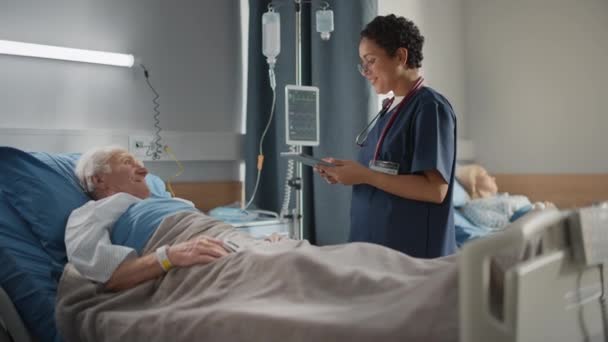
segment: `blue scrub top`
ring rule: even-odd
[[[398,174],[421,174],[425,171],[437,170],[449,185],[448,192],[443,203],[439,204],[408,199],[393,195],[367,184],[353,185],[351,208],[351,224],[350,241],[362,241],[380,244],[405,253],[411,256],[423,258],[434,258],[454,253],[456,248],[452,201],[456,156],[456,115],[447,99],[429,87],[422,87],[403,107],[388,131],[381,147],[378,160],[395,162],[399,164]],[[366,167],[373,158],[377,142],[394,109],[380,117],[359,152],[358,161]]]

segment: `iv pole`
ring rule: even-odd
[[[303,183],[303,166],[299,161],[289,160],[288,165],[288,173],[287,186],[280,217],[283,222],[290,222],[282,219],[292,219],[289,228],[289,235],[294,239],[302,239],[304,234],[303,229],[306,221],[302,211],[305,195],[302,189]],[[276,39],[280,39],[280,17],[274,10],[271,2],[268,6],[269,11],[262,15],[262,26],[263,30],[262,41],[262,52],[268,59],[270,84],[273,91],[273,110],[274,106],[276,80],[274,75],[274,68],[276,57],[280,51],[280,40],[273,45]],[[302,86],[302,42],[301,25],[302,5],[305,1],[311,4],[311,0],[293,0],[295,9],[295,48],[296,86]],[[333,12],[329,9],[329,3],[325,3],[316,13],[317,29],[321,34],[321,40],[328,40],[333,29]],[[255,195],[259,183],[261,167],[263,161],[262,142],[260,142],[260,154],[258,158],[258,176],[253,194],[245,209],[249,206]],[[301,154],[303,149],[301,145],[289,145],[290,152]],[[289,204],[292,190],[296,191],[294,207],[290,211]],[[271,110],[271,116],[262,137],[262,141],[270,123],[273,111]],[[266,42],[268,37],[270,41]],[[295,177],[293,173],[295,168]]]
[[[303,238],[303,228],[304,218],[302,214],[303,194],[302,164],[297,161],[295,177],[290,182],[290,186],[293,186],[296,191],[295,202],[295,206],[292,213],[292,234],[293,238],[299,240]],[[301,48],[301,12],[302,0],[294,0],[295,12],[295,49],[296,85],[301,86],[302,84]],[[302,145],[296,145],[296,153],[302,153]]]
[[[304,183],[303,176],[303,168],[302,163],[296,161],[295,176],[287,183],[296,190],[295,206],[292,212],[292,224],[290,234],[294,239],[302,239],[304,234],[303,229],[306,225],[306,218],[303,214],[303,206],[305,195],[303,188]],[[302,43],[301,24],[302,4],[305,2],[311,3],[311,0],[294,0],[295,10],[295,46],[296,52],[295,56],[296,78],[296,86],[302,86]],[[330,7],[326,1],[324,6],[322,6],[322,10],[317,12],[317,31],[321,33],[321,39],[325,40],[329,40],[329,32],[333,31],[333,13],[326,10]],[[295,145],[295,152],[302,153],[302,145]]]

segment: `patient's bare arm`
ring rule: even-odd
[[[198,239],[187,241],[170,247],[168,251],[168,257],[173,266],[180,267],[190,266],[196,264],[206,264],[228,254],[226,250],[223,246],[223,241],[211,238],[198,238]]]
[[[157,259],[155,253],[150,253],[148,255],[134,259],[125,260],[113,273],[111,277],[105,285],[107,289],[114,291],[122,290],[134,287],[141,283],[161,276],[164,272]],[[214,261],[219,258],[229,253],[224,249],[221,241],[209,238],[203,238],[184,242],[170,247],[167,252],[169,260],[174,267],[185,267],[197,264],[206,264]]]

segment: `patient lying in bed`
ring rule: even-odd
[[[457,169],[456,178],[466,190],[471,200],[464,204],[460,209],[464,216],[473,223],[478,226],[487,227],[493,230],[498,230],[502,229],[515,220],[532,210],[537,209],[543,209],[546,207],[554,207],[553,203],[541,202],[531,203],[527,197],[522,195],[513,195],[506,193],[498,193],[498,188],[495,178],[489,175],[486,169],[481,166],[476,164],[462,166]]]
[[[132,206],[138,204],[150,196],[150,191],[145,181],[147,171],[143,164],[125,150],[113,147],[107,147],[89,151],[80,158],[76,168],[76,174],[83,187],[93,200],[72,212],[67,223],[65,238],[68,259],[82,275],[92,280],[106,284],[107,288],[116,290],[130,288],[142,282],[158,277],[173,267],[186,267],[196,264],[208,263],[228,254],[221,241],[211,238],[191,240],[172,246],[162,246],[155,252],[138,258],[136,248],[141,249],[156,228],[151,224],[138,231],[130,231],[131,242],[120,237],[126,232],[113,228],[121,216]],[[192,203],[184,200],[172,200],[163,202],[157,210],[165,210],[167,214],[183,211],[196,211]],[[115,245],[117,239],[124,243]]]
[[[67,225],[65,240],[69,259],[58,288],[56,316],[61,333],[67,341],[139,341],[162,340],[186,341],[193,340],[218,341],[371,341],[457,341],[457,271],[456,256],[427,260],[420,260],[381,246],[363,243],[316,247],[305,241],[289,240],[260,241],[238,232],[231,226],[207,216],[180,200],[150,198],[143,178],[148,171],[125,150],[113,150],[103,158],[106,149],[85,153],[77,166],[78,177],[94,200],[73,211]],[[237,246],[237,252],[226,249],[225,240]]]

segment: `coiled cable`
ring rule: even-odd
[[[285,183],[285,185],[283,201],[280,213],[281,220],[285,215],[289,214],[289,206],[291,197],[292,189],[289,183],[292,178],[293,178],[295,169],[295,163],[293,159],[289,159],[288,162]],[[296,147],[293,145],[289,145],[289,152],[296,152]]]
[[[162,129],[160,125],[160,109],[159,111],[160,104],[158,100],[160,96],[151,83],[149,79],[149,72],[146,67],[142,64],[139,65],[143,69],[146,81],[150,89],[151,89],[155,96],[153,99],[155,116],[154,114],[154,124],[155,130],[154,139],[152,143],[148,148],[146,155],[150,157],[154,160],[160,159],[163,152],[163,148],[161,134]]]

